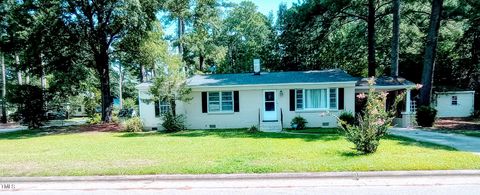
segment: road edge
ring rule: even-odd
[[[110,176],[69,176],[35,177],[0,177],[0,183],[21,182],[87,182],[130,181],[150,181],[173,180],[234,180],[243,179],[247,180],[264,179],[353,179],[357,180],[363,178],[381,178],[404,177],[415,177],[458,176],[475,176],[480,177],[480,170],[436,170],[432,171],[382,171],[360,172],[324,172],[302,173],[289,173],[243,174],[205,174],[195,175],[191,174],[153,175],[132,175]]]

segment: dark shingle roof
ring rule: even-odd
[[[228,74],[218,74],[200,75],[196,75],[188,79],[188,86],[216,86],[249,85],[276,84],[285,84],[308,83],[316,83],[339,82],[356,82],[358,79],[349,75],[342,70],[336,69],[331,69],[333,70],[309,71],[276,72],[263,72],[259,75],[255,75],[252,73]]]
[[[406,78],[398,77],[397,78],[386,76],[382,76],[384,77],[379,77],[375,79],[375,86],[412,86],[416,84],[412,82],[405,79]],[[356,85],[357,86],[363,86],[367,87],[368,85],[368,79],[370,78],[362,78],[360,79],[359,79]]]

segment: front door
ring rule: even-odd
[[[268,91],[264,91],[264,103],[263,120],[266,121],[275,121],[277,120],[276,95],[276,91],[270,90]]]

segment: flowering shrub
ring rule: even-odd
[[[377,92],[373,86],[374,82],[373,77],[369,81],[369,90],[367,94],[360,94],[356,97],[362,99],[366,98],[366,104],[363,116],[359,115],[357,116],[358,124],[350,124],[346,121],[339,119],[339,126],[345,135],[348,141],[354,143],[357,151],[366,154],[376,152],[380,140],[387,132],[394,118],[398,103],[403,99],[404,95],[398,95],[391,109],[387,111],[385,107],[388,93],[384,92]]]

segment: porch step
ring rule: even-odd
[[[274,121],[270,122],[266,121],[264,121],[260,123],[260,131],[267,132],[281,132],[282,130],[282,126],[280,122],[278,121]]]

